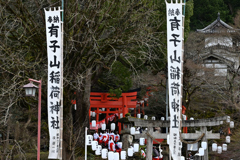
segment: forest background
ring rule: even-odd
[[[133,0],[126,2],[115,0],[69,0],[64,2],[64,137],[64,159],[75,159],[83,155],[84,140],[80,137],[84,136],[84,127],[88,125],[89,94],[91,90],[97,90],[108,91],[118,96],[125,91],[139,87],[143,88],[138,99],[145,93],[146,87],[153,86],[157,88],[150,102],[150,109],[145,111],[150,115],[154,113],[159,117],[165,115],[166,94],[165,87],[167,65],[166,54],[166,12],[164,0],[141,0]],[[42,97],[42,122],[41,141],[42,151],[47,151],[48,143],[47,102],[47,59],[45,22],[43,8],[61,6],[61,0],[35,0],[31,1],[23,0],[0,0],[0,71],[1,77],[0,82],[1,86],[0,107],[1,158],[6,159],[30,159],[36,157],[37,133],[37,99],[25,97],[22,86],[28,83],[28,78],[39,79],[43,80]],[[238,127],[239,117],[239,97],[233,96],[239,88],[236,80],[239,76],[239,71],[235,71],[236,79],[229,79],[228,89],[224,90],[232,94],[223,96],[227,92],[218,92],[220,87],[211,85],[211,90],[202,98],[201,86],[192,85],[195,69],[186,62],[185,73],[183,102],[187,109],[187,115],[198,118],[203,116],[207,118],[219,115],[231,114]],[[219,11],[222,20],[236,28],[240,27],[240,9],[240,0],[187,0],[185,20],[185,39],[186,43],[192,32],[205,27],[216,19]],[[228,152],[217,156],[224,159],[230,155],[239,156],[239,143],[240,137],[236,135],[237,131],[233,131],[233,141]],[[77,103],[77,110],[75,110],[71,102],[74,98]],[[226,105],[219,103],[219,99],[224,99]],[[222,93],[213,95],[214,92]],[[204,108],[200,107],[204,104]]]

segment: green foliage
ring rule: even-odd
[[[194,4],[193,0],[190,0],[186,2],[185,11],[185,15],[184,30],[184,36],[185,42],[187,38],[190,31],[190,18],[192,17],[194,8]]]
[[[229,9],[231,14],[234,16],[235,16],[237,12],[240,8],[240,1],[238,0],[224,0],[225,4],[227,5]]]
[[[116,98],[120,98],[122,93],[122,90],[119,88],[115,89],[111,89],[109,90],[110,96]]]
[[[131,115],[130,113],[126,113],[125,116],[126,117],[132,116]]]
[[[104,70],[103,74],[99,77],[98,82],[94,84],[92,88],[96,90],[104,91],[108,91],[112,94],[110,96],[116,97],[118,98],[120,97],[122,92],[125,92],[129,90],[132,86],[132,82],[131,75],[132,73],[130,69],[129,69],[121,63],[119,62],[115,62],[112,67],[111,71],[107,70]]]
[[[229,13],[229,11],[228,7],[224,2],[224,0],[204,0],[198,1],[200,0],[195,0],[194,3],[194,8],[193,13],[194,13],[190,20],[191,20],[191,25],[190,23],[191,30],[201,29],[204,28],[218,18],[217,17],[218,11],[221,15],[220,19],[221,18],[224,22],[228,23],[232,23],[232,17]]]

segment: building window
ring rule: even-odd
[[[227,76],[227,65],[220,62],[219,59],[218,59],[214,57],[209,57],[209,58],[204,60],[204,62],[202,66],[203,66],[203,70],[202,68],[197,74],[197,76],[202,76],[208,74],[206,75],[222,76]]]

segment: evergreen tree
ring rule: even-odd
[[[204,28],[218,18],[217,17],[218,12],[219,12],[221,16],[220,19],[227,23],[232,23],[232,17],[229,13],[228,7],[224,2],[224,0],[194,0],[194,10],[193,15],[191,18],[191,25],[190,23],[191,30],[201,29]]]

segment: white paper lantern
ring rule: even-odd
[[[140,138],[140,145],[145,145],[145,138]]]
[[[115,129],[115,123],[111,123],[111,130],[114,131]]]
[[[102,108],[102,111],[105,111],[105,108]]]
[[[90,111],[90,116],[92,116],[92,111]]]
[[[126,160],[126,151],[121,151],[121,160]]]
[[[194,120],[194,118],[192,117],[190,117],[190,120]]]
[[[139,144],[135,143],[134,144],[133,149],[134,147],[134,152],[139,152]]]
[[[130,129],[130,133],[131,135],[135,135],[135,127],[131,127]]]
[[[204,148],[205,151],[207,148],[207,142],[201,142],[201,147]]]
[[[86,138],[86,145],[90,146],[91,144],[92,146],[93,136],[91,135],[87,135]]]
[[[100,145],[99,145],[96,147],[98,148],[96,149],[101,151],[102,150],[102,146]]]
[[[185,160],[185,157],[183,156],[181,156],[181,160]]]
[[[147,121],[148,117],[147,115],[146,115],[144,115],[144,119],[146,119]]]
[[[230,136],[226,136],[226,143],[230,143]]]
[[[102,154],[101,155],[102,159],[107,159],[108,154],[108,150],[106,149],[102,149]]]
[[[118,146],[121,150],[122,148],[122,142],[118,142]]]
[[[234,128],[234,122],[232,121],[230,121],[230,128]]]
[[[156,119],[153,115],[152,120],[156,120]]]
[[[108,160],[114,160],[114,152],[110,151],[108,153]]]
[[[120,153],[116,152],[114,154],[114,160],[119,160],[119,154]]]
[[[222,144],[222,149],[223,151],[227,151],[227,144]]]
[[[128,148],[128,156],[131,157],[133,156],[133,148]]]
[[[204,148],[199,148],[199,156],[204,156]]]
[[[98,145],[98,141],[93,141],[92,144],[92,150],[95,151],[96,150]]]
[[[212,151],[217,151],[217,143],[213,143],[212,146]]]
[[[141,118],[141,114],[137,114],[137,118]]]
[[[165,117],[161,117],[161,120],[164,121],[165,119]]]
[[[217,153],[221,154],[222,152],[222,146],[218,146]]]
[[[102,124],[101,128],[102,130],[106,130],[106,124],[104,124],[106,123]]]
[[[94,112],[92,112],[92,117],[95,117],[96,115],[96,113]]]
[[[120,118],[123,118],[123,113],[120,113]]]
[[[226,122],[230,123],[230,116],[227,116],[227,118]]]
[[[98,150],[95,151],[95,155],[101,155],[101,150],[96,149]]]
[[[95,128],[96,126],[96,120],[92,120],[92,127]]]

